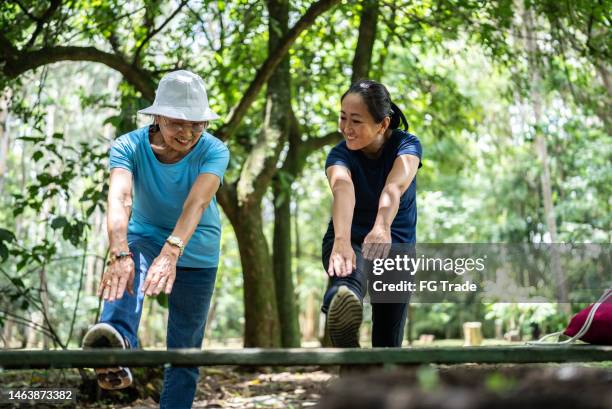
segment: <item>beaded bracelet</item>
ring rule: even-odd
[[[115,254],[111,254],[106,264],[108,266],[117,260],[126,257],[133,257],[133,255],[131,252],[127,251],[121,251]]]

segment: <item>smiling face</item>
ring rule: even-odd
[[[385,117],[382,122],[376,123],[369,111],[362,97],[356,93],[349,93],[342,99],[339,125],[339,129],[345,139],[348,149],[353,150],[363,150],[376,152],[384,142],[384,136],[389,124],[389,118]]]
[[[158,116],[157,119],[164,142],[171,150],[181,153],[186,153],[198,142],[202,134],[208,123],[206,122],[194,122],[177,119]]]

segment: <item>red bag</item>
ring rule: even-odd
[[[563,334],[571,337],[571,340],[579,339],[590,344],[605,345],[612,345],[612,289],[608,289],[597,302],[584,309],[575,315],[571,320]]]

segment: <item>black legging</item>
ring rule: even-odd
[[[372,303],[372,347],[400,347],[404,337],[404,328],[406,320],[408,303]],[[340,277],[334,276],[329,278],[328,286],[323,299],[322,311],[327,313],[331,301],[336,292],[341,285],[345,285],[358,296],[362,302],[365,295],[367,287],[367,278],[363,266],[364,261],[361,255],[361,244],[353,242],[351,244],[356,254],[357,260],[357,266],[349,276],[345,277]],[[323,238],[322,249],[322,261],[326,273],[334,241],[333,236],[327,235]]]

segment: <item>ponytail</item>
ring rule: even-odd
[[[390,122],[389,129],[398,129],[401,123],[403,126],[405,131],[409,131],[409,126],[404,114],[397,105],[391,102]]]

